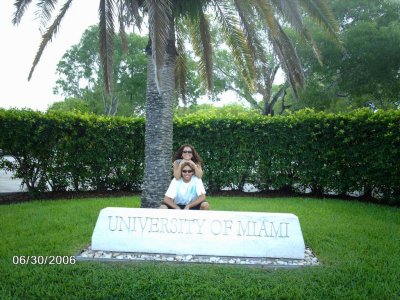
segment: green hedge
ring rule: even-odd
[[[204,160],[204,180],[208,190],[212,192],[228,187],[241,190],[246,182],[261,190],[288,190],[305,191],[309,189],[314,193],[330,193],[343,194],[355,192],[374,197],[385,203],[400,203],[400,111],[374,112],[363,110],[338,115],[319,113],[306,110],[285,117],[229,116],[221,117],[199,115],[174,119],[174,150],[185,142],[194,145]],[[104,190],[140,190],[143,175],[144,149],[144,120],[140,118],[112,118],[66,114],[44,114],[30,111],[0,110],[0,149],[16,158],[14,163],[1,162],[6,168],[17,172],[17,176],[23,179],[30,191],[61,190],[85,190],[89,189]]]
[[[144,119],[111,118],[99,117],[91,115],[79,116],[71,114],[43,114],[38,112],[10,110],[0,110],[0,148],[6,154],[13,155],[15,162],[2,161],[3,167],[8,170],[16,172],[16,177],[22,178],[30,192],[42,192],[50,189],[56,191],[93,189],[98,190],[140,190],[143,175],[144,149]]]

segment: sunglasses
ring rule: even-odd
[[[182,173],[189,173],[189,174],[194,172],[192,171],[194,170],[182,170]]]
[[[193,152],[191,150],[187,151],[186,150],[181,153],[187,153],[191,154]]]

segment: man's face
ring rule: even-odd
[[[189,167],[191,166],[185,166],[184,168],[183,166],[182,173],[182,177],[185,182],[189,182],[190,181],[192,176],[193,176],[193,170]]]
[[[191,160],[193,156],[192,149],[189,147],[184,147],[182,154],[182,158],[186,160]]]

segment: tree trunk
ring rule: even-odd
[[[145,148],[145,163],[143,189],[141,203],[141,208],[153,208],[158,207],[163,199],[170,182],[172,171],[172,150],[173,128],[173,96],[175,81],[175,63],[176,59],[175,38],[175,33],[174,26],[170,26],[170,30],[168,43],[166,50],[164,65],[161,71],[159,82],[159,86],[160,92],[157,88],[155,70],[151,55],[151,40],[147,47],[148,65],[146,105]]]
[[[273,116],[274,114],[273,108],[271,104],[268,101],[270,100],[265,100],[264,105],[263,115],[269,115]]]

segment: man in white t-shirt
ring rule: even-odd
[[[201,179],[193,175],[194,171],[192,167],[189,163],[184,163],[181,169],[182,174],[180,179],[173,178],[165,195],[163,203],[160,207],[161,208],[177,209],[208,210],[210,205],[205,200],[205,189],[203,183]]]

